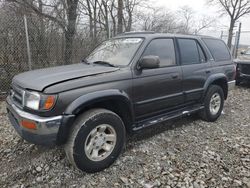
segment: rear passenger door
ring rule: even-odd
[[[203,92],[205,83],[207,79],[211,73],[211,63],[209,62],[204,50],[198,40],[194,39],[186,38],[178,38],[177,40],[179,51],[180,57],[180,61],[183,74],[183,89],[186,103],[191,103],[195,102],[200,99],[201,99]]]

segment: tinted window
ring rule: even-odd
[[[151,56],[158,56],[160,59],[160,67],[162,67],[174,65],[176,64],[175,57],[175,51],[174,46],[173,39],[153,39],[147,47],[143,54],[143,58],[145,56],[153,55]]]
[[[201,63],[206,62],[206,57],[203,50],[199,44],[198,45],[197,44],[199,53],[200,57],[200,61],[203,62]]]
[[[231,58],[230,52],[229,51],[226,45],[223,41],[215,39],[203,39],[203,40],[207,46],[211,53],[215,61],[221,61],[230,60]]]
[[[200,59],[198,50],[197,45],[195,40],[189,39],[178,39],[179,48],[180,48],[181,63],[184,65],[192,64],[196,64],[200,63]]]

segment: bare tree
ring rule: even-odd
[[[202,31],[202,30],[207,29],[215,25],[216,23],[216,19],[215,19],[211,17],[209,17],[205,15],[203,15],[198,21],[197,19],[197,24],[194,29],[194,32],[193,33],[197,35],[198,34]]]
[[[80,0],[69,0],[57,1],[56,0],[54,4],[46,4],[40,0],[37,7],[37,1],[33,0],[7,0],[10,2],[14,2],[30,10],[35,13],[39,16],[42,16],[56,23],[60,26],[64,33],[65,39],[64,58],[64,62],[67,64],[71,63],[72,58],[73,42],[74,37],[76,30],[77,11],[78,1]],[[52,12],[43,12],[41,8],[41,6],[45,7],[49,8],[48,7],[52,8]],[[65,14],[66,16],[66,21],[63,16],[61,16]]]
[[[229,32],[227,45],[230,49],[232,45],[233,32],[236,22],[242,17],[250,13],[250,1],[248,0],[209,0],[207,1],[211,4],[219,5],[221,8],[221,12],[224,14],[228,14],[230,18]]]
[[[193,32],[191,30],[194,23],[194,12],[192,8],[188,6],[183,6],[183,8],[182,6],[178,12],[178,16],[179,14],[180,20],[181,20],[179,24],[180,26],[180,31],[178,31],[184,34],[189,34]]]
[[[116,23],[118,23],[118,27],[117,32],[118,34],[123,32],[123,0],[118,0],[118,4],[117,13],[118,22]]]

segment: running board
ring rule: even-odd
[[[165,114],[156,116],[152,118],[148,119],[147,120],[136,123],[136,125],[133,129],[133,131],[137,131],[144,128],[149,127],[156,124],[173,119],[186,116],[191,115],[191,114],[201,110],[204,109],[204,106],[196,106],[194,107],[185,108],[183,109],[178,111],[172,112]]]

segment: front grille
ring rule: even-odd
[[[20,108],[24,107],[23,106],[24,90],[23,90],[19,87],[12,85],[12,87],[10,93],[11,99],[15,105],[19,107]]]
[[[250,64],[241,64],[240,68],[242,73],[245,74],[250,74]]]

